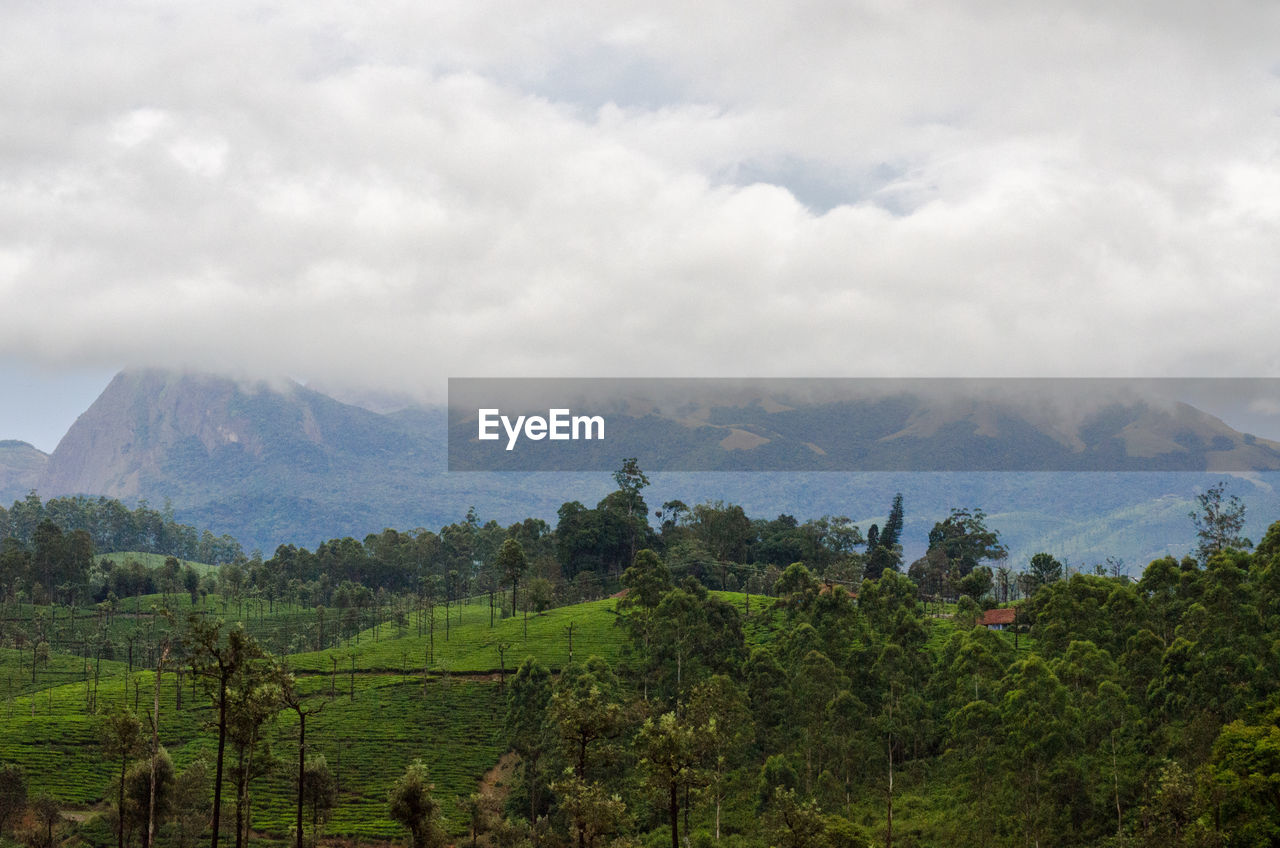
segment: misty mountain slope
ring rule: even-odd
[[[119,374],[61,440],[38,483],[40,495],[88,494],[172,504],[179,519],[237,536],[245,545],[269,552],[282,541],[312,546],[327,538],[350,534],[360,537],[387,527],[437,527],[461,519],[469,505],[492,507],[496,499],[507,505],[501,515],[553,514],[557,505],[525,492],[519,475],[503,475],[478,487],[472,475],[445,475],[444,412],[412,408],[385,415],[340,402],[293,382],[242,382],[206,374],[182,374],[149,370]]]
[[[38,487],[41,476],[49,460],[48,455],[26,442],[15,440],[0,440],[0,503],[7,504],[27,494]]]
[[[531,515],[555,523],[558,506],[573,499],[592,507],[615,486],[608,473],[486,472],[445,473],[447,417],[443,409],[405,408],[384,414],[337,400],[291,381],[245,382],[216,376],[151,370],[121,373],[79,418],[48,460],[28,445],[0,446],[0,461],[12,455],[27,463],[21,486],[11,484],[8,502],[37,486],[41,495],[86,494],[172,503],[178,519],[237,537],[247,548],[269,552],[285,541],[311,547],[328,537],[365,535],[387,527],[435,529],[461,519],[473,505],[482,519],[510,523]],[[856,410],[839,404],[796,406],[768,404],[708,408],[678,419],[648,412],[611,420],[611,432],[631,433],[672,461],[710,464],[720,472],[651,473],[652,485],[645,493],[651,510],[674,498],[691,504],[718,499],[741,504],[752,518],[846,514],[865,527],[884,520],[893,493],[903,491],[908,512],[903,539],[908,559],[922,554],[931,525],[955,506],[985,509],[1016,560],[1045,549],[1083,565],[1117,555],[1139,569],[1152,556],[1190,551],[1195,535],[1186,516],[1197,493],[1223,475],[1196,473],[729,472],[744,454],[764,451],[775,468],[788,468],[818,447],[836,453],[857,447],[905,456],[910,444],[961,459],[975,442],[994,457],[1072,450],[1093,444],[1095,457],[1106,451],[1144,450],[1177,468],[1214,447],[1273,451],[1272,443],[1249,439],[1196,409],[1106,408],[1070,428],[993,409],[953,409],[942,414],[900,397]],[[1256,539],[1269,521],[1280,517],[1280,499],[1265,473],[1232,484],[1250,505],[1250,531]],[[594,444],[607,468],[622,459],[605,440]],[[44,466],[37,480],[30,469]]]

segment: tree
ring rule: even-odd
[[[947,518],[936,524],[929,534],[929,551],[940,550],[947,559],[952,579],[957,580],[966,576],[982,561],[1003,559],[1007,554],[1007,549],[1000,543],[998,533],[985,525],[986,515],[981,509],[970,510],[953,508]]]
[[[290,673],[283,677],[281,698],[284,704],[293,710],[298,716],[299,724],[298,759],[299,763],[296,781],[297,797],[296,816],[297,848],[303,848],[303,822],[302,818],[304,798],[308,791],[307,768],[310,762],[306,756],[306,720],[308,716],[322,712],[325,701],[308,707],[296,685],[296,681]],[[317,802],[313,800],[313,839],[315,836],[315,814]],[[327,765],[321,755],[317,760],[327,773]],[[333,798],[324,809],[331,807],[336,801],[336,790]],[[319,790],[312,789],[313,796]],[[319,775],[312,780],[320,780]]]
[[[1226,483],[1221,481],[1195,497],[1198,508],[1188,513],[1196,528],[1198,542],[1196,552],[1201,563],[1206,563],[1212,554],[1230,548],[1244,550],[1252,547],[1251,541],[1240,534],[1245,522],[1245,505],[1235,494],[1224,500]]]
[[[623,493],[628,507],[628,516],[635,516],[638,512],[647,518],[640,492],[649,485],[649,480],[640,468],[636,458],[628,458],[623,460],[622,466],[614,472],[613,476],[619,491]]]
[[[682,717],[673,712],[666,712],[656,719],[650,718],[645,721],[637,738],[637,747],[641,757],[640,766],[651,784],[666,801],[671,831],[671,848],[679,848],[678,828],[681,790],[698,785],[702,782],[701,766],[704,756],[705,735],[686,716]]]
[[[626,521],[629,533],[629,557],[634,558],[636,547],[636,540],[641,528],[648,529],[648,509],[640,492],[649,485],[649,480],[640,468],[636,458],[623,459],[623,464],[613,475],[625,508]]]
[[[274,667],[245,664],[236,676],[228,695],[229,737],[236,750],[236,764],[233,770],[237,790],[235,812],[237,829],[236,848],[240,848],[247,840],[251,822],[251,785],[254,778],[265,775],[274,764],[269,745],[261,736],[261,728],[266,721],[274,716],[281,703],[281,687],[277,681]]]
[[[516,612],[517,594],[517,588],[521,577],[527,569],[527,560],[523,547],[517,539],[508,538],[502,542],[497,555],[496,565],[506,581],[511,586],[512,598],[512,614]]]
[[[30,808],[34,815],[37,824],[44,828],[44,833],[38,845],[42,848],[54,848],[54,828],[63,822],[61,804],[54,798],[46,794],[42,794],[34,799],[30,804]]]
[[[471,841],[471,848],[478,848],[478,839],[480,835],[491,831],[500,819],[500,801],[488,792],[476,792],[466,796],[458,796],[455,803],[457,808],[466,818]]]
[[[766,827],[771,839],[771,844],[784,848],[812,848],[825,844],[823,840],[826,830],[826,823],[816,802],[812,799],[802,800],[793,789],[778,787],[775,792],[765,819]]]
[[[880,545],[890,550],[894,549],[899,543],[904,521],[903,497],[901,493],[896,493],[891,506],[890,514],[881,532],[879,541]]]
[[[691,696],[688,712],[701,737],[701,742],[705,750],[704,781],[715,807],[715,838],[720,839],[721,808],[730,771],[738,765],[744,749],[753,737],[752,715],[747,703],[746,695],[728,675],[716,675],[695,688]]]
[[[126,770],[130,758],[143,752],[143,742],[141,721],[133,713],[125,709],[120,709],[105,716],[99,727],[99,733],[104,753],[108,757],[120,759],[120,770],[118,782],[117,812],[118,826],[118,847],[124,848]]]
[[[745,562],[748,544],[752,537],[752,525],[741,506],[716,501],[695,505],[692,510],[694,518],[692,529],[694,535],[702,544],[713,560],[720,562]]]
[[[1062,564],[1051,555],[1044,552],[1034,554],[1031,558],[1029,570],[1029,584],[1033,591],[1039,587],[1062,579],[1063,573]]]
[[[19,819],[27,807],[28,792],[25,772],[23,768],[15,764],[6,764],[0,767],[0,834],[6,833],[10,822]]]
[[[136,762],[129,768],[125,780],[125,806],[130,830],[137,828],[142,834],[141,842],[142,848],[148,848],[153,843],[150,822],[154,818],[157,823],[164,820],[172,810],[172,793],[175,777],[175,772],[171,759],[163,747],[154,756]]]
[[[194,761],[176,777],[173,788],[172,803],[176,819],[176,843],[179,848],[190,848],[208,823],[212,807],[211,793],[208,776],[208,762],[201,758]]]
[[[217,708],[218,738],[213,802],[211,848],[218,848],[225,744],[228,733],[228,690],[233,679],[247,665],[263,657],[261,647],[239,627],[231,629],[223,641],[221,621],[209,623],[193,612],[189,619],[186,649],[194,671],[205,678],[209,686],[209,693]]]
[[[626,720],[617,680],[605,660],[593,655],[582,665],[572,663],[564,669],[554,686],[547,715],[561,761],[566,765],[564,776],[551,787],[559,795],[576,831],[579,848],[586,848],[596,836],[615,826],[623,811],[611,803],[611,799],[593,777],[598,765],[607,761],[606,752],[612,748],[611,740],[622,732]]]
[[[551,787],[561,798],[561,805],[577,829],[578,839],[578,848],[594,848],[598,838],[615,832],[621,827],[626,815],[626,806],[618,795],[607,793],[603,786],[597,782],[580,779],[571,772],[566,772],[564,776]]]
[[[322,823],[327,821],[331,811],[336,806],[338,797],[336,780],[329,768],[326,759],[322,754],[307,758],[300,774],[301,783],[299,796],[310,806],[312,814],[311,845],[318,845]]]
[[[551,698],[551,676],[549,670],[529,656],[523,661],[509,686],[506,719],[504,728],[510,745],[520,758],[525,786],[529,794],[530,822],[535,822],[539,811],[540,789],[543,783],[539,767],[547,746],[546,712]]]
[[[649,610],[656,608],[665,594],[672,588],[671,575],[669,570],[657,553],[650,549],[644,549],[637,552],[631,565],[622,576],[622,583],[627,589],[627,593],[617,606],[622,610],[638,607]]]
[[[902,557],[900,538],[904,521],[902,494],[898,493],[894,497],[889,516],[883,528],[873,525],[869,532],[866,551],[867,559],[863,576],[869,579],[877,579],[887,570],[897,570],[901,567]]]
[[[618,601],[617,608],[621,616],[620,621],[627,629],[634,648],[638,653],[643,683],[643,696],[648,701],[652,655],[651,646],[658,635],[657,608],[666,594],[672,590],[670,570],[654,550],[646,548],[637,552],[632,565],[623,573],[622,581],[627,593]]]
[[[744,642],[739,611],[726,601],[712,595],[691,577],[683,586],[667,593],[654,612],[653,621],[656,634],[661,634],[651,644],[651,661],[661,693],[673,703],[683,698],[691,684],[707,671],[716,672],[736,670],[744,652]]]
[[[389,812],[392,818],[410,832],[414,848],[434,848],[444,844],[445,838],[439,824],[440,811],[439,804],[432,795],[435,785],[429,782],[427,766],[419,759],[415,759],[396,782],[388,796]]]
[[[1070,776],[1072,761],[1064,752],[1080,749],[1081,741],[1078,735],[1080,712],[1069,700],[1067,690],[1040,657],[1033,655],[1014,664],[1005,679],[1005,693],[999,708],[1005,734],[1003,740],[1004,755],[998,759],[1015,799],[1015,808],[1021,819],[1026,842],[1040,844],[1059,827],[1056,819],[1068,806],[1055,802],[1054,792],[1076,784]]]

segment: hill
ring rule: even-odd
[[[15,440],[0,440],[0,503],[9,503],[24,496],[37,487],[50,457],[27,442]]]
[[[697,457],[716,472],[654,472],[645,498],[653,508],[672,498],[692,503],[715,499],[741,504],[752,517],[848,515],[864,527],[882,520],[892,493],[902,491],[908,511],[904,539],[908,560],[922,553],[928,530],[954,506],[981,506],[993,519],[1017,564],[1039,549],[1084,566],[1114,555],[1138,567],[1157,555],[1185,553],[1194,541],[1186,517],[1196,494],[1222,476],[1169,469],[1201,469],[1232,455],[1265,467],[1277,453],[1274,444],[1233,430],[1212,415],[1184,406],[1105,407],[1068,425],[1046,414],[951,405],[944,413],[901,399],[883,399],[854,416],[853,401],[805,405],[753,400],[695,406],[663,415],[641,409],[622,428],[676,456]],[[444,409],[407,407],[384,413],[347,403],[291,381],[239,381],[215,375],[151,371],[122,372],[78,420],[45,464],[37,482],[41,496],[78,493],[171,503],[178,520],[230,535],[269,554],[281,542],[309,546],[344,534],[359,538],[386,528],[434,528],[459,520],[473,505],[482,519],[508,524],[532,515],[555,524],[559,506],[574,499],[592,506],[615,487],[608,473],[450,472],[446,470],[447,415]],[[879,450],[886,461],[907,449],[942,456],[998,455],[1018,462],[1037,456],[1091,467],[1111,455],[1117,466],[1157,470],[1055,472],[791,471],[797,452],[815,456],[802,442],[824,445],[824,455],[845,463],[856,450]],[[1249,473],[1238,482],[1253,521],[1246,531],[1256,537],[1280,508],[1274,473]],[[8,442],[7,452],[36,467],[42,462],[36,449]],[[620,461],[622,444],[608,442],[599,461],[605,469]],[[30,470],[22,479],[0,476],[13,491],[30,489]],[[862,448],[847,428],[851,415],[861,422]],[[723,473],[763,462],[769,473]]]

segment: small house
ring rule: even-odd
[[[1002,631],[1012,627],[1016,618],[1016,608],[999,608],[985,611],[978,623],[989,629]]]

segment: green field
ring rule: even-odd
[[[118,567],[132,560],[150,570],[155,570],[163,566],[168,558],[167,555],[143,552],[126,551],[97,554],[94,559],[99,563],[105,560],[112,560]],[[217,566],[190,560],[178,559],[180,567],[184,569],[189,566],[202,576],[208,573],[217,571]]]
[[[355,675],[353,696],[346,685],[330,700],[327,677],[305,680],[301,689],[314,695],[311,703],[325,705],[308,723],[308,751],[324,754],[340,784],[340,800],[327,833],[390,840],[399,830],[386,816],[386,794],[405,766],[417,756],[428,762],[449,827],[461,827],[461,815],[448,800],[471,793],[485,771],[495,764],[502,751],[498,736],[503,706],[498,683],[485,680],[456,680],[386,675]],[[84,683],[65,684],[12,699],[0,715],[0,762],[17,762],[27,770],[31,794],[49,793],[71,808],[91,808],[104,797],[119,765],[102,757],[96,716],[86,713]],[[273,835],[286,835],[293,820],[292,778],[296,761],[296,715],[284,710],[265,729],[277,761],[271,772],[254,787],[254,828]],[[179,769],[202,755],[213,761],[216,738],[207,731],[215,718],[209,699],[184,687],[182,710],[177,709],[174,675],[164,675],[161,693],[161,739]],[[154,673],[120,674],[99,682],[99,705],[104,709],[124,703],[149,713],[154,693]],[[223,801],[229,808],[234,796],[228,785]]]
[[[327,837],[376,841],[403,840],[406,834],[387,817],[387,793],[409,762],[418,757],[428,764],[449,833],[462,835],[466,823],[456,800],[470,795],[504,750],[501,732],[505,703],[497,673],[502,666],[509,674],[527,655],[556,670],[570,661],[570,630],[574,660],[598,654],[615,664],[624,657],[625,636],[612,598],[491,622],[487,600],[451,606],[447,632],[444,606],[435,607],[434,657],[428,613],[414,611],[400,624],[384,623],[344,639],[339,647],[283,656],[313,706],[324,704],[307,722],[308,751],[324,755],[339,784],[339,802],[325,831]],[[94,685],[95,660],[54,651],[31,682],[32,650],[0,649],[0,686],[9,684],[0,707],[0,762],[16,762],[26,767],[32,795],[50,793],[70,809],[107,810],[106,796],[120,765],[102,757],[97,716],[88,711],[93,702],[99,713],[124,704],[146,718],[154,693],[154,673],[120,659],[100,661]],[[166,671],[161,686],[161,739],[179,770],[202,756],[212,763],[216,745],[212,699],[185,675],[179,708],[178,676]],[[293,776],[296,768],[297,717],[286,708],[263,728],[276,761],[271,771],[253,785],[253,826],[256,832],[279,840],[288,836],[294,820]],[[786,613],[775,610],[770,599],[753,595],[744,627],[749,644],[773,641]],[[261,614],[255,605],[245,627],[261,637],[308,624],[315,611],[285,607]],[[168,625],[143,611],[162,602],[160,595],[126,600],[108,628],[112,634]],[[72,623],[71,612],[9,606],[9,613],[25,619],[37,614]],[[950,620],[937,620],[931,628],[930,647],[939,648],[952,631]],[[96,824],[81,831],[91,843],[110,843],[108,828]],[[191,606],[185,595],[167,599],[181,621]],[[229,778],[224,789],[224,817],[231,818],[235,792]],[[715,593],[745,613],[748,599],[743,594]],[[224,610],[219,598],[197,608],[217,618]],[[745,809],[725,812],[731,818],[749,822],[754,813]],[[228,745],[228,776],[233,755]]]
[[[489,607],[478,602],[452,606],[449,625],[445,626],[445,607],[437,606],[433,638],[429,621],[421,623],[422,635],[416,617],[411,617],[401,636],[395,625],[383,625],[376,636],[372,629],[361,632],[338,648],[289,656],[290,665],[300,671],[331,672],[335,658],[339,669],[349,668],[354,658],[356,671],[399,672],[428,671],[446,673],[485,673],[514,668],[526,656],[534,656],[550,668],[559,669],[569,661],[571,626],[573,656],[579,659],[595,654],[614,662],[620,655],[625,634],[617,625],[616,601],[605,599],[528,615],[497,620],[490,626]],[[499,655],[499,645],[505,645],[505,664]]]
[[[337,648],[288,656],[284,659],[320,711],[308,721],[308,750],[325,756],[340,785],[339,803],[325,832],[334,837],[387,840],[404,836],[387,815],[387,792],[409,762],[418,757],[428,763],[448,830],[460,834],[465,824],[455,799],[470,795],[504,750],[499,735],[505,704],[496,675],[501,666],[497,645],[504,644],[508,672],[529,655],[556,669],[569,662],[571,626],[573,656],[582,660],[595,653],[616,662],[624,643],[613,600],[609,599],[490,623],[487,601],[451,606],[447,637],[442,606],[437,607],[434,662],[424,677],[423,666],[431,640],[425,612],[422,636],[412,615],[406,625],[382,624],[356,634]],[[101,809],[118,765],[103,758],[94,703],[99,713],[124,704],[145,717],[154,699],[154,672],[140,669],[141,649],[131,672],[125,660],[99,660],[53,650],[32,676],[33,649],[0,649],[0,762],[20,763],[27,771],[31,795],[49,793],[71,809]],[[210,698],[185,676],[179,709],[176,674],[166,671],[161,684],[161,740],[179,770],[203,755],[212,763],[216,742],[210,730],[215,718]],[[292,778],[296,767],[297,715],[285,709],[264,730],[278,763],[254,788],[254,830],[276,837],[287,837],[294,818]],[[69,634],[92,623],[116,639],[154,628],[150,639],[170,625],[146,611],[165,602],[159,595],[125,600],[109,624],[96,611],[7,606],[6,615],[28,622],[35,616],[59,628],[65,645],[75,641]],[[246,616],[246,629],[261,639],[315,617],[313,611],[278,606],[276,613]],[[171,595],[166,602],[180,621],[191,607],[188,597]],[[211,599],[196,608],[220,618],[221,600]],[[224,808],[230,813],[234,792],[229,784],[224,789]],[[88,828],[87,838],[103,829]]]

